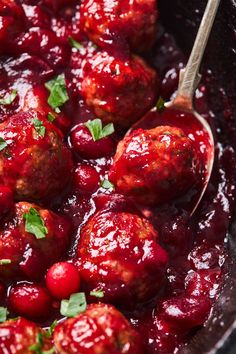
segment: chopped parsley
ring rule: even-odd
[[[42,333],[38,333],[37,336],[37,342],[29,347],[28,349],[31,351],[32,351],[37,354],[51,354],[55,353],[55,348],[53,347],[50,349],[45,351],[41,349],[43,349],[44,342],[43,344],[43,335]]]
[[[0,323],[1,323],[5,322],[7,318],[8,312],[7,308],[3,307],[0,307]]]
[[[55,322],[54,320],[48,329],[46,333],[47,338],[48,337],[51,337],[58,322],[57,321],[56,319]]]
[[[17,91],[15,90],[13,90],[3,98],[0,98],[0,105],[10,105],[15,99],[17,95]]]
[[[51,107],[53,109],[58,113],[60,112],[59,106],[60,107],[69,100],[69,98],[66,87],[65,78],[64,74],[61,74],[46,83],[45,86],[49,91],[50,93],[48,100],[48,103]]]
[[[62,300],[61,303],[60,312],[62,316],[69,317],[74,317],[79,314],[85,311],[87,307],[87,305],[86,298],[84,293],[75,293],[71,295],[69,300]]]
[[[94,120],[86,122],[85,125],[89,130],[91,134],[94,141],[100,140],[101,139],[114,133],[114,127],[113,123],[110,123],[104,127],[102,127],[102,123],[101,119],[94,119]]]
[[[56,118],[51,112],[49,112],[47,118],[49,122],[53,122]]]
[[[48,232],[47,228],[46,228],[43,220],[36,209],[31,207],[29,210],[29,212],[24,214],[23,217],[25,220],[25,231],[26,231],[35,235],[36,238],[39,239],[45,238],[45,235],[49,233]]]
[[[159,112],[163,112],[165,108],[165,102],[162,97],[159,97],[159,98],[156,104],[156,107]]]
[[[46,128],[43,124],[43,122],[37,118],[33,119],[33,121],[34,127],[38,134],[42,137],[44,137],[45,136]]]
[[[9,259],[0,259],[0,265],[6,265],[11,264],[12,261]]]
[[[83,45],[75,40],[75,39],[72,38],[74,37],[69,36],[68,40],[70,45],[72,45],[70,46],[79,50],[83,48]]]
[[[6,141],[1,137],[0,138],[0,151],[4,150],[7,146],[8,145]]]
[[[104,179],[101,183],[101,186],[105,189],[114,189],[114,184],[111,183],[108,179]]]
[[[94,290],[96,291],[91,291],[90,294],[90,296],[93,296],[99,298],[103,298],[104,297],[104,293],[103,290]]]

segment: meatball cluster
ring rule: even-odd
[[[142,51],[150,49],[155,39],[156,33],[157,14],[158,16],[156,0],[118,0],[112,0],[108,1],[104,0],[83,0],[81,6],[81,21],[82,27],[85,32],[92,41],[101,46],[105,46],[110,45],[111,40],[115,41],[123,39],[127,41],[132,49],[136,51]]]
[[[29,354],[36,352],[36,348],[39,352],[47,351],[51,350],[53,346],[51,342],[47,337],[45,331],[32,322],[20,317],[13,320],[9,320],[5,322],[0,324],[0,353]]]
[[[196,184],[197,180],[198,162],[193,141],[188,138],[181,129],[168,126],[161,126],[148,130],[139,129],[132,132],[121,141],[118,145],[114,160],[113,166],[111,167],[109,180],[116,185],[117,190],[132,197],[137,201],[146,204],[156,204],[169,201],[176,197],[180,196]]]
[[[81,92],[86,104],[94,110],[95,114],[105,122],[112,122],[121,127],[127,127],[136,121],[153,106],[157,98],[158,84],[157,76],[156,72],[152,69],[140,58],[136,56],[132,56],[126,59],[122,57],[115,57],[105,52],[99,52],[87,63],[83,67],[83,79],[81,85]]]
[[[54,341],[57,351],[61,354],[74,354],[72,353],[89,354],[141,354],[142,352],[140,337],[132,327],[125,317],[111,305],[97,304],[93,304],[89,306],[85,312],[79,315],[74,318],[68,319],[64,322],[56,326],[54,333]]]
[[[62,190],[70,180],[72,168],[72,160],[70,150],[63,144],[61,132],[43,116],[39,113],[34,111],[30,111],[20,113],[11,117],[0,125],[0,137],[1,141],[4,145],[0,152],[0,183],[11,188],[14,192],[14,196],[16,200],[33,200],[48,199],[55,196],[58,192]]]
[[[167,263],[167,254],[157,243],[158,235],[149,221],[133,214],[122,212],[99,212],[92,217],[85,226],[82,231],[80,241],[76,251],[77,262],[85,289],[89,292],[93,290],[100,289],[104,290],[104,300],[124,306],[132,306],[137,302],[141,302],[149,299],[156,294],[163,284],[164,276]]]
[[[33,280],[36,279],[40,279],[47,267],[57,260],[62,254],[68,244],[71,228],[70,223],[63,217],[57,215],[51,211],[46,209],[42,209],[36,205],[24,202],[20,202],[15,205],[11,215],[8,218],[0,231],[0,254],[2,260],[7,260],[7,264],[0,264],[0,276],[6,278],[18,278],[23,276]],[[25,215],[33,209],[37,212],[43,223],[46,231],[44,237],[38,239],[33,233],[33,228],[31,232],[26,231],[26,222]],[[37,227],[37,224],[33,224],[33,227]]]

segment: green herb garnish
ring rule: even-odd
[[[69,98],[66,87],[65,78],[64,74],[62,74],[49,81],[45,84],[45,87],[49,90],[50,94],[48,99],[48,103],[56,112],[60,112],[59,107],[60,107],[69,100]]]
[[[60,311],[61,315],[62,315],[66,317],[74,317],[79,314],[85,311],[87,306],[86,298],[84,293],[75,293],[71,295],[69,300],[62,300],[61,303]]]
[[[37,354],[51,354],[55,353],[55,348],[53,347],[49,350],[43,351],[42,349],[44,344],[43,341],[43,335],[42,333],[38,333],[37,336],[37,342],[29,347],[28,349],[31,351],[35,352]]]
[[[51,337],[58,322],[56,319],[55,322],[54,320],[48,329],[46,333],[47,337]]]
[[[0,265],[6,265],[11,264],[12,261],[9,259],[0,259]]]
[[[46,228],[43,220],[36,209],[31,207],[29,210],[29,212],[24,214],[23,217],[26,220],[25,225],[25,231],[26,231],[35,235],[36,238],[39,239],[45,238],[45,235],[49,233],[48,232],[47,228]]]
[[[53,122],[56,118],[51,112],[49,112],[47,118],[49,122]]]
[[[70,46],[79,50],[83,48],[83,45],[75,40],[75,39],[72,38],[74,37],[69,36],[68,40],[70,45],[72,45]]]
[[[104,297],[104,293],[103,290],[94,290],[96,291],[91,291],[90,294],[90,296],[93,296],[99,298],[103,298]]]
[[[165,108],[165,102],[162,97],[159,97],[159,98],[156,104],[156,107],[159,112],[163,112]]]
[[[13,90],[3,98],[0,99],[0,105],[10,105],[15,99],[17,95],[17,91],[15,90]]]
[[[43,122],[37,118],[33,119],[33,121],[34,127],[38,134],[42,137],[44,137],[45,136],[46,128],[43,124]]]
[[[94,141],[100,140],[101,139],[114,133],[114,127],[113,123],[109,123],[109,124],[102,128],[102,123],[101,119],[94,119],[96,120],[89,121],[85,123],[85,125],[89,130],[91,134]]]
[[[8,145],[6,141],[1,137],[0,138],[0,151],[4,150],[7,146]]]
[[[105,179],[101,182],[101,186],[106,189],[114,189],[114,184],[113,184],[107,179]]]
[[[1,323],[5,322],[7,318],[8,312],[7,308],[3,307],[0,307],[0,323]]]

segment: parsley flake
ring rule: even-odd
[[[65,316],[66,317],[74,317],[79,314],[85,311],[87,307],[87,305],[86,298],[84,293],[75,293],[71,295],[69,300],[62,300],[61,303],[60,311],[61,315]]]
[[[37,342],[29,347],[28,349],[31,351],[32,351],[37,354],[51,354],[55,353],[55,348],[53,347],[50,349],[45,351],[41,349],[43,349],[44,342],[43,344],[43,335],[42,333],[38,333],[37,336]]]
[[[60,107],[69,100],[69,98],[66,87],[65,78],[64,74],[60,74],[62,75],[59,75],[55,78],[49,81],[45,84],[45,87],[49,90],[50,94],[48,99],[48,103],[51,107],[53,109],[57,112],[59,111],[60,113],[59,107]]]
[[[163,112],[165,108],[165,102],[162,97],[159,97],[159,98],[156,104],[156,107],[159,112]]]
[[[0,323],[1,323],[5,322],[7,318],[8,312],[7,308],[3,307],[0,307]]]
[[[48,338],[51,337],[58,322],[56,319],[55,322],[54,320],[48,329],[46,333],[46,335]]]
[[[113,123],[109,123],[109,124],[102,128],[102,123],[101,119],[94,119],[94,120],[86,122],[85,125],[89,130],[91,134],[94,141],[100,140],[101,139],[114,133],[114,127]]]
[[[7,146],[8,145],[6,141],[1,137],[0,138],[0,151],[4,150]]]
[[[103,298],[104,297],[104,293],[103,290],[94,290],[96,291],[91,291],[90,294],[90,296],[93,296],[99,298]]]
[[[10,105],[15,99],[17,95],[17,91],[15,90],[13,90],[3,98],[0,98],[0,105]]]
[[[114,184],[111,183],[108,179],[104,179],[101,183],[101,186],[105,189],[114,189]]]
[[[72,45],[70,46],[79,50],[83,48],[83,45],[75,40],[73,37],[69,36],[68,40],[70,45]]]
[[[0,265],[6,265],[11,264],[12,261],[9,259],[0,259]]]
[[[43,122],[37,118],[33,119],[33,121],[34,127],[38,134],[42,137],[44,137],[45,136],[46,128],[43,124]]]
[[[29,212],[24,214],[23,217],[26,220],[25,225],[25,231],[26,231],[35,235],[36,238],[39,239],[45,238],[45,235],[49,233],[48,232],[47,228],[46,228],[43,220],[36,209],[31,207],[29,210]]]
[[[49,122],[53,122],[56,118],[51,112],[49,112],[47,118]]]

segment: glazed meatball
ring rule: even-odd
[[[157,95],[157,76],[154,70],[147,66],[143,60],[136,56],[132,56],[130,59],[116,58],[104,52],[95,54],[88,64],[83,66],[84,77],[81,85],[82,95],[85,100],[86,104],[92,108],[97,116],[105,122],[111,122],[123,127],[127,127],[136,121],[154,105]]]
[[[137,201],[146,204],[156,204],[169,201],[178,196],[183,194],[196,184],[197,179],[198,163],[193,142],[185,135],[181,129],[168,126],[162,126],[149,130],[138,129],[132,132],[121,141],[118,145],[113,164],[111,168],[109,178],[112,183],[114,183],[118,191],[127,195],[131,196]]]
[[[86,311],[74,318],[68,319],[64,322],[56,326],[54,333],[54,341],[57,351],[61,354],[71,354],[75,353],[86,354],[141,354],[142,352],[140,337],[139,336],[125,317],[111,305],[97,304],[93,304],[88,307]]]
[[[98,289],[102,289],[104,293],[104,301],[116,303],[122,306],[134,306],[137,302],[141,302],[149,299],[156,294],[163,284],[165,270],[167,262],[167,253],[157,244],[157,233],[149,221],[131,213],[119,212],[99,212],[91,218],[82,230],[79,244],[77,250],[77,262],[85,291],[90,291]]]
[[[67,219],[54,213],[50,210],[42,209],[36,205],[24,202],[16,203],[12,213],[5,222],[0,232],[0,258],[8,261],[7,264],[0,265],[0,276],[7,278],[9,277],[14,278],[16,277],[21,278],[26,276],[28,279],[35,280],[41,278],[45,270],[61,256],[68,243],[71,230],[71,226]],[[27,231],[26,218],[25,214],[29,215],[32,230]],[[40,237],[36,236],[35,231],[37,227],[45,233]]]
[[[4,53],[9,50],[9,47],[11,47],[11,42],[15,37],[18,34],[24,29],[25,25],[25,17],[24,12],[21,6],[14,0],[1,0],[0,3],[0,54]]]
[[[0,152],[0,183],[10,187],[14,192],[14,196],[16,200],[32,200],[49,199],[53,197],[66,186],[70,179],[72,168],[71,152],[63,144],[61,132],[43,116],[39,113],[35,111],[24,112],[13,116],[0,125],[0,140],[6,145]]]
[[[54,346],[47,337],[45,331],[38,327],[34,323],[20,317],[13,320],[9,320],[1,324],[0,325],[0,353],[3,354],[7,353],[12,354],[31,354],[36,351],[29,348],[38,348],[38,353],[49,350]]]
[[[122,38],[126,40],[134,51],[143,51],[151,48],[155,39],[156,32],[157,12],[156,0],[118,0],[84,0],[81,5],[81,21],[83,29],[90,39],[100,46],[109,45],[112,39],[115,40]]]

